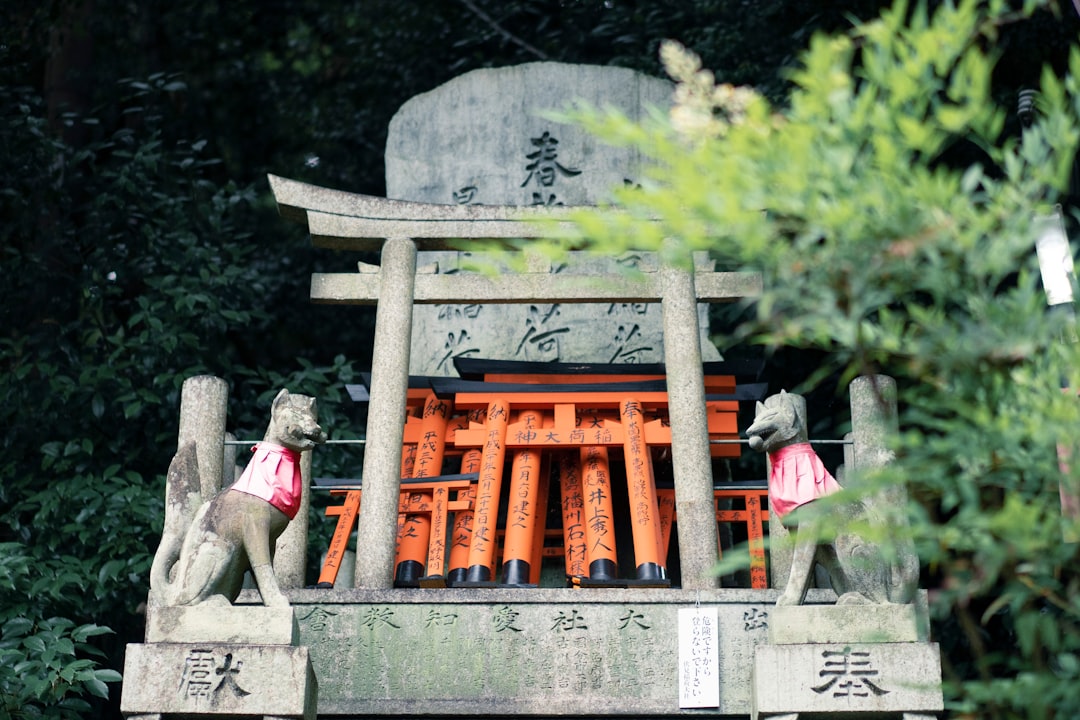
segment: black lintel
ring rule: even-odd
[[[453,362],[460,378],[479,380],[486,374],[527,374],[538,375],[549,374],[572,375],[578,374],[639,375],[666,375],[666,367],[663,363],[637,364],[548,362],[501,360],[467,357],[456,357]],[[735,358],[735,359],[702,363],[705,376],[733,375],[737,378],[759,378],[764,366],[764,360],[760,358]]]
[[[485,374],[573,375],[599,374],[618,375],[666,375],[665,365],[658,363],[646,364],[577,363],[500,360],[464,357],[455,357],[453,363],[461,379],[474,380],[482,380]]]
[[[429,387],[429,382],[430,378],[427,376],[422,376],[408,375],[408,387],[411,389],[425,389]],[[363,387],[370,390],[371,384],[371,372],[361,372],[359,374],[361,381]]]
[[[661,380],[625,383],[547,384],[501,384],[489,383],[479,380],[452,378],[436,378],[421,376],[410,376],[410,388],[433,388],[438,396],[444,397],[455,392],[487,392],[493,387],[510,392],[526,392],[583,391],[587,392],[628,390],[635,391],[666,391],[666,382]],[[707,394],[706,399],[710,401],[738,401],[743,402],[763,400],[768,390],[768,383],[751,383],[737,386],[734,394]],[[370,398],[367,384],[346,384],[346,389],[352,401],[359,403],[369,402]],[[447,381],[461,383],[460,390],[448,389]],[[647,383],[655,384],[650,387],[632,387]],[[639,365],[622,367],[651,367]],[[475,388],[466,384],[468,383],[476,383]]]
[[[666,392],[666,380],[661,379],[648,381],[550,384],[515,383],[498,383],[447,377],[431,377],[429,382],[437,397],[449,398],[458,393],[478,392],[487,393],[564,393],[620,392],[624,393],[647,392]]]
[[[707,394],[706,399],[710,401],[717,400],[759,401],[763,400],[768,390],[768,383],[748,383],[736,385],[736,390],[734,394]]]

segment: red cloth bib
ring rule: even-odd
[[[770,454],[771,469],[769,479],[769,492],[770,512],[781,518],[796,508],[817,498],[839,491],[841,487],[835,479],[827,470],[809,443],[796,443],[782,448]]]
[[[301,453],[282,446],[263,442],[255,445],[252,449],[254,455],[239,479],[231,489],[262,498],[281,511],[291,520],[295,517],[299,509],[302,491],[302,481],[299,461]]]

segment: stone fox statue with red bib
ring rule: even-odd
[[[161,606],[185,606],[207,604],[229,605],[238,597],[246,571],[251,570],[265,605],[285,608],[290,603],[280,589],[271,564],[276,541],[299,510],[303,490],[300,469],[300,453],[326,441],[326,434],[318,424],[316,399],[307,396],[294,395],[283,389],[273,401],[270,422],[263,440],[252,448],[253,456],[240,479],[206,503],[199,496],[200,481],[194,441],[179,448],[169,468],[169,492],[163,536],[151,568],[151,598]]]
[[[841,490],[841,486],[825,467],[808,442],[805,421],[805,403],[802,397],[782,391],[757,404],[754,422],[745,432],[752,449],[768,453],[770,460],[769,492],[770,518],[785,522],[789,513],[795,513],[798,530],[794,547],[789,577],[777,605],[801,605],[813,580],[815,564],[820,563],[827,571],[840,605],[910,603],[917,585],[918,561],[913,548],[898,548],[898,552],[884,553],[879,545],[848,530],[847,525],[853,520],[874,525],[884,523],[872,503],[853,498],[831,507],[832,517],[794,512],[800,508]],[[824,532],[821,523],[831,521],[837,526],[832,532]]]

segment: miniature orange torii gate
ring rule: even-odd
[[[426,515],[430,528],[422,564],[428,568],[428,578],[407,578],[403,581],[412,585],[445,586],[445,573],[446,555],[443,540],[447,532],[447,524],[451,513],[461,513],[472,509],[472,488],[476,478],[475,473],[432,477],[403,479],[398,511],[401,524],[414,515]],[[322,566],[316,587],[329,588],[335,585],[348,539],[355,524],[362,497],[362,488],[358,485],[328,489],[331,495],[346,496],[342,505],[326,507],[325,512],[326,517],[337,517],[338,521]],[[450,497],[451,493],[457,493],[455,498]]]
[[[658,418],[650,420],[646,416],[668,406],[667,392],[640,390],[640,383],[608,383],[587,391],[556,385],[540,385],[512,391],[497,383],[481,383],[485,388],[480,392],[457,392],[453,404],[459,409],[487,408],[487,422],[456,431],[453,443],[458,447],[483,447],[484,459],[477,491],[474,534],[467,579],[471,583],[489,583],[494,549],[496,514],[490,510],[498,507],[505,453],[513,452],[516,459],[544,450],[579,449],[583,482],[588,486],[590,473],[607,476],[607,447],[623,448],[631,510],[631,523],[638,583],[657,584],[666,583],[666,547],[652,469],[651,448],[672,444],[671,427]],[[531,474],[515,472],[511,474],[510,496],[517,499],[508,504],[506,549],[503,562],[505,584],[524,584],[530,574],[529,558],[535,542],[535,523],[540,506]],[[706,426],[711,437],[737,438],[737,401],[708,402]],[[614,545],[605,547],[609,552],[587,553],[589,578],[614,580]],[[602,506],[593,509],[593,518],[606,518],[603,522],[585,523],[585,533],[603,533],[611,518],[610,492],[595,494]],[[578,408],[617,411],[617,417],[599,419],[590,429],[580,426]],[[523,539],[517,543],[511,541],[517,516],[522,517]],[[738,446],[714,446],[717,455],[738,453]],[[586,540],[591,551],[601,546],[596,537]],[[582,496],[580,502],[586,506],[591,500]],[[714,518],[712,537],[716,538]],[[432,380],[437,389],[441,382]]]
[[[670,445],[670,431],[663,413],[665,394],[652,388],[663,384],[662,376],[648,375],[486,373],[493,382],[473,383],[441,378],[425,379],[447,396],[448,386],[481,388],[515,399],[516,422],[507,425],[508,437],[501,442],[501,453],[510,452],[514,467],[511,473],[502,585],[536,584],[546,528],[542,521],[547,505],[547,462],[558,453],[564,511],[588,509],[588,517],[569,517],[562,530],[567,575],[578,583],[596,586],[632,584],[617,577],[608,447],[623,447],[625,457],[649,458],[651,448]],[[449,511],[456,513],[449,585],[491,585],[495,564],[490,515],[485,509],[496,506],[501,483],[487,482],[481,499],[480,562],[473,565],[472,572],[453,577],[454,569],[467,570],[472,544],[472,509],[477,494],[472,484],[458,482],[458,476],[433,476],[442,469],[441,456],[473,445],[462,462],[465,472],[477,473],[484,465],[485,417],[490,405],[478,400],[484,392],[460,394],[470,411],[462,416],[448,398],[439,398],[432,390],[415,387],[409,389],[404,445],[418,450],[404,455],[414,461],[402,464],[402,487],[399,505],[399,537],[395,586],[444,586],[446,523]],[[660,548],[633,584],[661,584],[674,512],[673,491],[658,490],[658,519],[650,524],[648,511],[638,511],[635,524],[636,556],[641,557],[640,541],[659,526]],[[324,587],[335,582],[339,557],[355,521],[360,498],[359,489],[330,491],[346,495],[344,505],[327,509],[326,515],[340,517],[319,582]],[[710,438],[732,439],[737,433],[735,401],[708,402]],[[653,489],[653,479],[647,458],[630,471],[628,488]],[[718,522],[745,521],[753,539],[761,540],[761,522],[753,523],[741,511],[717,512]],[[706,376],[705,383],[709,392],[729,394],[735,389],[732,376]],[[714,456],[738,456],[738,445],[712,445]],[[644,399],[617,402],[613,399],[632,392]],[[456,499],[448,503],[451,491],[457,492]]]
[[[665,360],[671,419],[671,437],[677,513],[686,532],[679,535],[684,589],[716,588],[710,571],[717,559],[716,531],[697,308],[698,302],[724,302],[761,294],[761,276],[756,273],[730,273],[694,268],[689,257],[636,276],[597,277],[550,272],[550,263],[528,255],[529,271],[500,276],[416,274],[416,250],[444,248],[447,238],[500,241],[539,238],[546,233],[534,221],[560,218],[565,209],[470,205],[439,205],[389,200],[322,188],[271,175],[268,179],[283,217],[306,223],[314,245],[325,248],[380,252],[380,266],[361,265],[357,273],[312,274],[311,298],[314,302],[377,305],[367,440],[363,470],[365,494],[358,525],[357,587],[392,588],[405,400],[408,387],[412,308],[414,303],[658,302],[662,305]]]

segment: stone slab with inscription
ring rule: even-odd
[[[288,592],[300,626],[300,643],[309,648],[320,686],[319,717],[362,715],[389,716],[418,714],[441,715],[683,715],[702,711],[680,709],[679,609],[701,607],[717,608],[719,704],[708,712],[746,717],[750,711],[750,678],[755,648],[767,642],[769,616],[778,594],[774,591],[737,590],[687,591],[675,589],[488,589],[370,590],[366,589],[292,590]],[[811,591],[811,602],[835,602],[832,592]]]
[[[530,205],[592,205],[608,200],[614,187],[638,181],[642,159],[635,149],[612,147],[579,127],[557,122],[544,114],[582,101],[594,107],[613,107],[634,120],[671,106],[672,83],[624,68],[544,62],[472,71],[406,102],[390,122],[385,156],[387,198],[445,204]],[[546,362],[656,363],[664,361],[661,308],[654,303],[619,302],[594,304],[420,305],[414,307],[410,375],[453,375],[453,358],[459,356]],[[647,270],[657,263],[648,253],[640,253],[615,259],[575,254],[550,272],[587,273],[603,277],[636,268]],[[458,273],[473,260],[468,253],[422,252],[418,258],[419,272]],[[708,312],[703,304],[699,311],[703,361],[721,359],[708,337]]]
[[[193,717],[249,717],[268,716],[301,720],[314,720],[317,711],[318,685],[308,651],[306,647],[175,643],[128,644],[126,651],[121,709],[125,716],[149,715]]]
[[[145,638],[146,642],[242,644],[269,645],[295,645],[298,634],[297,625],[292,607],[276,608],[263,606],[225,607],[201,605],[187,607],[183,606],[163,607],[152,606],[148,608]]]
[[[789,716],[852,718],[865,717],[899,717],[916,713],[936,713],[943,710],[940,655],[937,643],[904,643],[763,645],[756,648],[753,669],[753,720]]]

